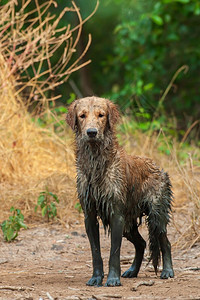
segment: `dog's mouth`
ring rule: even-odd
[[[88,143],[93,144],[97,144],[101,142],[102,140],[99,136],[91,137],[85,136],[86,139],[85,139]]]
[[[89,134],[82,134],[82,140],[86,143],[91,144],[92,146],[96,144],[98,145],[98,144],[102,143],[103,139],[103,136],[101,134],[97,133],[98,134],[94,134],[90,133],[92,134],[87,135]]]

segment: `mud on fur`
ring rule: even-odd
[[[120,263],[120,251],[122,236],[126,237],[135,247],[135,258],[130,268],[122,274],[123,277],[137,277],[143,258],[146,243],[138,231],[138,226],[137,219],[141,220],[145,214],[149,233],[150,256],[156,273],[159,263],[161,252],[163,267],[161,274],[161,278],[166,279],[170,277],[174,277],[171,254],[171,246],[167,236],[167,225],[170,219],[172,197],[171,185],[169,177],[167,173],[159,169],[151,159],[137,156],[133,156],[127,155],[123,149],[118,144],[115,133],[115,126],[120,117],[119,111],[114,103],[106,99],[95,97],[87,97],[75,101],[70,105],[66,119],[68,123],[75,133],[77,180],[77,187],[78,195],[85,217],[85,227],[90,243],[92,253],[93,265],[93,275],[86,285],[95,286],[101,286],[104,276],[99,237],[99,227],[98,218],[100,217],[105,228],[110,230],[111,234],[111,246],[109,264],[109,273],[105,286],[117,286],[121,285],[120,278],[121,274]]]

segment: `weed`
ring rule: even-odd
[[[75,207],[75,208],[80,214],[82,212],[82,208],[80,203],[78,202],[77,202],[74,207]]]
[[[13,207],[11,207],[10,212],[14,213],[12,214],[14,215],[10,216],[8,220],[3,221],[1,225],[1,230],[2,228],[4,238],[6,242],[10,242],[14,240],[18,235],[18,231],[19,232],[21,228],[27,229],[27,227],[24,223],[24,217],[20,210]]]
[[[35,213],[37,210],[39,205],[41,209],[42,217],[48,216],[47,217],[47,221],[49,222],[50,219],[54,219],[57,215],[57,210],[55,202],[59,203],[59,201],[57,195],[56,195],[51,192],[49,192],[47,187],[46,186],[46,190],[42,192],[41,191],[37,201],[37,205],[35,207]],[[49,202],[53,197],[54,201]]]

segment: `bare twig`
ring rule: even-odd
[[[19,286],[20,287],[14,286],[0,286],[0,290],[8,290],[17,291],[21,291],[30,290],[31,291],[35,289],[29,287],[25,287]]]
[[[174,82],[178,76],[183,70],[184,73],[188,73],[187,72],[189,68],[187,65],[184,65],[182,66],[176,71],[167,87],[159,101],[159,104],[156,110],[155,114],[156,114],[164,101],[172,86]]]
[[[196,120],[187,130],[184,135],[181,141],[180,146],[184,143],[192,129],[200,122],[200,120]]]
[[[54,298],[47,292],[46,294],[49,300],[54,300]]]
[[[95,299],[99,299],[97,300],[104,298],[119,299],[123,298],[122,297],[121,295],[115,294],[101,294],[97,295],[93,295],[91,296]]]
[[[155,282],[156,281],[151,280],[149,281],[141,281],[136,284],[131,290],[133,291],[137,291],[138,287],[143,285],[148,286],[153,286]]]
[[[7,64],[7,75],[2,82],[2,87],[5,87],[10,76],[15,75],[15,87],[18,94],[28,89],[30,90],[27,99],[27,106],[33,101],[37,101],[41,104],[48,104],[48,96],[50,91],[52,99],[52,90],[67,81],[71,74],[90,63],[90,60],[82,61],[91,43],[91,35],[88,36],[88,41],[85,48],[81,54],[77,58],[76,49],[81,36],[83,24],[96,12],[98,5],[98,1],[92,13],[87,18],[83,20],[79,9],[73,0],[71,1],[72,7],[66,7],[57,18],[48,12],[50,5],[57,6],[57,2],[52,0],[47,1],[40,5],[38,0],[31,1],[30,0],[21,2],[21,8],[16,11],[16,5],[15,1],[10,1],[1,7],[0,14],[0,42],[1,52]],[[72,27],[69,25],[59,28],[59,22],[68,12],[76,14],[78,18],[78,25]],[[55,63],[52,58],[59,49],[59,60]],[[35,4],[35,8],[31,10],[28,8],[33,1]],[[63,49],[62,55],[60,55],[60,49]],[[76,58],[70,63],[72,57]],[[36,17],[32,16],[36,13]]]

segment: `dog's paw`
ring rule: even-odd
[[[138,272],[136,271],[134,267],[131,266],[131,267],[122,274],[122,277],[126,278],[130,278],[137,277]]]
[[[106,284],[104,285],[108,287],[121,286],[121,283],[119,278],[108,278]]]
[[[174,277],[174,273],[173,269],[163,269],[160,277],[162,279],[168,279],[169,277],[172,278]]]
[[[91,286],[102,286],[103,277],[101,276],[92,276],[92,278],[88,280],[88,283],[87,281],[86,285]]]

